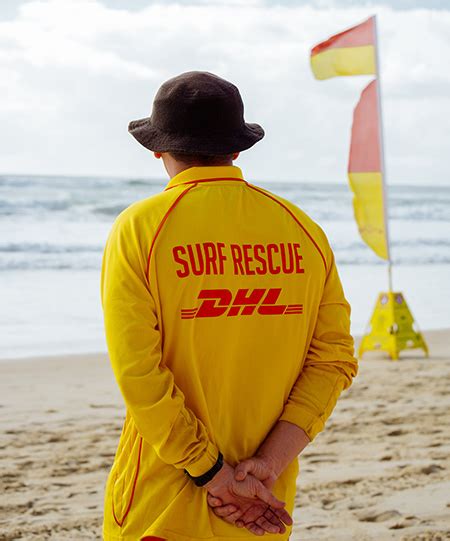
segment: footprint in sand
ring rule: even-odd
[[[394,437],[403,435],[407,434],[407,432],[401,429],[397,429],[392,431],[388,433],[387,432],[387,436]]]
[[[351,503],[346,507],[350,510],[357,510],[365,508],[365,506],[364,504],[356,503]]]
[[[430,435],[437,434],[441,434],[443,431],[440,429],[433,429],[429,430],[423,430],[422,433],[425,434],[432,434]]]
[[[395,530],[402,529],[417,525],[420,521],[417,517],[411,516],[413,517],[407,517],[403,520],[394,524],[388,528],[391,530]]]
[[[25,460],[23,461],[18,461],[18,465],[22,468],[30,468],[35,463],[31,460]]]
[[[437,447],[441,447],[443,445],[442,442],[436,442],[429,444],[428,447],[433,448]]]
[[[433,460],[440,461],[444,461],[448,459],[448,454],[444,454],[430,453],[430,458]]]
[[[324,457],[323,458],[319,458],[311,459],[309,461],[310,464],[331,463],[336,463],[337,461],[336,459]]]
[[[352,486],[357,484],[361,482],[363,480],[360,478],[355,478],[353,479],[343,480],[341,483],[341,485]]]
[[[55,434],[53,435],[52,435],[48,438],[47,443],[56,443],[68,441],[68,439],[66,436],[59,434]]]
[[[88,407],[95,409],[106,409],[113,408],[116,406],[113,404],[98,404],[92,403],[88,405],[90,406]]]
[[[322,508],[326,510],[330,510],[334,508],[336,503],[331,500],[325,499],[321,501],[322,505]]]
[[[36,516],[42,516],[52,512],[54,512],[58,510],[54,508],[39,508],[37,509],[32,509],[31,511],[31,515]]]
[[[420,471],[425,474],[428,475],[435,473],[436,473],[445,469],[441,466],[437,464],[431,464],[427,466],[422,468]]]
[[[357,519],[362,522],[367,522],[376,523],[388,521],[397,518],[401,518],[401,513],[395,510],[386,511],[379,513],[375,513],[361,514]]]
[[[405,421],[405,419],[404,419],[396,417],[395,418],[391,418],[383,419],[382,422],[383,424],[388,425],[396,425],[403,424]]]

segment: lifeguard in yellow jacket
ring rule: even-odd
[[[102,295],[107,343],[112,367],[128,410],[114,461],[106,484],[103,535],[106,541],[131,541],[159,539],[170,541],[207,540],[238,541],[264,534],[266,540],[288,540],[298,471],[298,454],[322,430],[342,390],[348,388],[357,371],[349,325],[350,308],[344,296],[331,248],[322,229],[295,205],[257,186],[232,163],[240,151],[248,149],[265,135],[260,125],[244,123],[242,99],[236,86],[208,72],[188,72],[165,82],[156,95],[151,117],[129,123],[132,136],[162,159],[171,179],[164,192],[129,206],[115,221],[105,249],[102,272]]]

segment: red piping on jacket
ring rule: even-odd
[[[318,245],[315,241],[311,235],[301,223],[289,208],[280,201],[273,196],[266,193],[262,190],[255,186],[248,184],[249,188],[250,188],[265,196],[274,201],[287,211],[294,220],[302,229],[306,234],[314,245],[319,253],[323,261],[326,273],[328,270],[326,260],[323,254]]]
[[[239,181],[248,184],[244,179],[236,177],[217,177],[213,178],[210,178],[193,180],[189,181],[181,182],[172,186],[170,186],[166,187],[164,191],[166,191],[181,185],[187,184],[200,183],[214,181]]]
[[[163,226],[169,215],[174,209],[182,198],[196,185],[192,184],[179,195],[172,204],[164,216],[159,225],[156,232],[151,244],[147,260],[146,274],[147,280],[148,282],[149,280],[150,264],[152,252],[156,241],[158,236],[161,231]]]

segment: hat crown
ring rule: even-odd
[[[243,102],[237,87],[231,83],[209,72],[192,71],[184,73],[165,82],[158,91],[155,97],[151,118],[152,124],[158,129],[167,133],[176,134],[210,135],[217,134],[230,134],[236,130],[241,130],[245,123]]]
[[[151,116],[129,122],[128,130],[144,147],[155,152],[180,152],[215,156],[226,155],[248,149],[264,137],[264,130],[259,124],[245,123],[243,102],[237,87],[231,83],[209,72],[191,71],[182,74],[163,83],[155,97]]]

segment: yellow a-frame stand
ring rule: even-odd
[[[363,336],[359,349],[359,357],[362,357],[364,352],[374,350],[382,350],[387,352],[393,360],[398,360],[400,351],[407,349],[422,349],[428,358],[428,348],[422,335],[419,331],[414,329],[414,319],[402,293],[390,291],[386,293],[380,293],[370,321],[370,329],[368,333]]]

